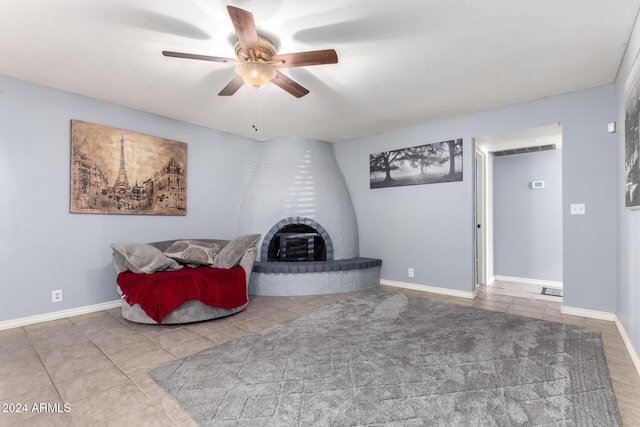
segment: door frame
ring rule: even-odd
[[[479,149],[475,139],[472,139],[475,153],[475,160],[474,164],[475,170],[474,203],[474,250],[475,254],[474,277],[474,291],[477,285],[486,285],[488,281],[487,274],[487,235],[488,231],[487,212],[487,154]]]

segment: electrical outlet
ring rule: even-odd
[[[570,207],[570,211],[571,215],[584,215],[585,213],[585,204],[571,204]]]
[[[61,302],[62,300],[62,290],[56,290],[52,291],[52,302]]]
[[[414,270],[413,268],[409,268],[408,271],[408,277],[414,277]]]

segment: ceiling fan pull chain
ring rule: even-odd
[[[258,130],[258,126],[257,128],[258,122],[258,114],[257,110],[258,108],[257,104],[258,90],[253,90],[253,119],[253,123],[252,128],[257,132]]]

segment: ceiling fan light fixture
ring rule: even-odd
[[[247,62],[242,62],[235,66],[235,73],[240,76],[246,84],[256,89],[263,87],[276,77],[277,72],[273,67],[263,62],[257,61],[245,61]]]

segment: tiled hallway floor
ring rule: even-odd
[[[195,425],[186,414],[146,376],[149,369],[243,335],[316,310],[353,294],[353,292],[332,295],[293,297],[252,297],[249,307],[236,315],[212,321],[176,326],[141,325],[123,320],[119,308],[22,327],[0,331],[0,407],[27,403],[27,412],[0,412],[0,426],[179,426]],[[640,380],[614,323],[560,314],[559,302],[496,294],[488,290],[479,290],[476,300],[470,300],[416,291],[380,286],[382,290],[401,292],[414,297],[429,298],[498,311],[593,327],[601,331],[614,390],[625,426],[640,425]],[[33,403],[50,404],[48,409],[61,412],[32,412]],[[69,411],[65,412],[65,402]]]

